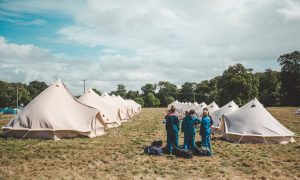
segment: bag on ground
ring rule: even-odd
[[[208,156],[209,154],[209,149],[204,147],[199,147],[201,148],[195,147],[193,149],[193,154],[196,156]]]
[[[174,153],[176,157],[180,157],[184,158],[189,159],[193,158],[193,153],[192,151],[179,148],[174,148]]]
[[[151,155],[154,155],[159,156],[163,155],[163,148],[161,147],[153,146],[149,146],[144,149],[144,153]]]

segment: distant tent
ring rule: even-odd
[[[132,118],[134,116],[134,112],[133,111],[127,102],[128,101],[126,101],[119,95],[115,97],[118,101],[120,105],[125,111],[124,113],[125,113],[128,118]]]
[[[295,113],[295,114],[300,115],[300,109],[298,109]]]
[[[174,107],[180,103],[176,100],[177,101],[175,101],[168,105],[168,109],[172,109],[171,108],[173,105]]]
[[[120,121],[122,122],[126,122],[129,118],[127,115],[126,110],[123,106],[121,106],[117,99],[113,98],[113,97],[106,93],[104,93],[101,97],[114,108],[116,112],[119,116]]]
[[[229,141],[233,142],[256,143],[279,143],[283,144],[296,141],[293,139],[294,133],[289,130],[277,121],[262,105],[259,101],[255,98],[239,109],[230,113],[224,115],[222,123],[222,127],[224,134],[224,138]]]
[[[101,117],[103,121],[107,126],[109,128],[111,128],[116,127],[121,125],[121,123],[122,122],[118,121],[118,114],[114,112],[113,107],[112,107],[102,98],[91,89],[90,89],[78,99],[82,103],[95,108],[99,110],[100,112]]]
[[[61,81],[57,81],[46,89],[36,97],[25,107],[22,110],[19,114],[12,119],[3,127],[3,136],[21,138],[35,138],[56,139],[69,138],[79,136],[93,137],[102,135],[105,133],[103,124],[98,110],[92,107],[82,104],[75,98],[73,96]]]
[[[217,110],[210,113],[210,114],[212,118],[214,123],[213,122],[212,128],[215,129],[219,129],[220,127],[220,123],[222,119],[222,117],[223,115],[234,111],[240,108],[239,107],[239,106],[235,104],[235,102],[234,101],[230,101],[230,102],[223,106]]]
[[[203,109],[207,107],[207,104],[204,102],[200,103],[198,106],[194,107],[196,108],[194,109],[198,117],[201,117],[203,112]]]
[[[219,106],[213,101],[211,104],[207,105],[208,111],[211,113],[219,109]]]
[[[129,99],[124,100],[127,102],[133,113],[133,114],[137,115],[136,114],[140,113],[142,109],[141,105],[137,103],[133,100]]]

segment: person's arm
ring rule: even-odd
[[[194,125],[198,125],[198,124],[202,123],[202,119],[201,121],[198,117],[195,119]]]
[[[178,115],[176,118],[176,125],[178,129],[178,132],[180,130],[179,121]]]
[[[166,130],[168,130],[168,127],[170,122],[170,118],[168,116],[166,119],[165,126]]]
[[[186,118],[183,118],[181,126],[181,131],[184,132],[184,127],[186,122]]]
[[[209,116],[210,120],[210,128],[212,126],[214,122],[211,116]]]

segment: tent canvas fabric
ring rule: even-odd
[[[295,113],[295,114],[300,115],[300,109],[298,109]]]
[[[111,128],[116,127],[121,125],[121,123],[119,119],[118,118],[118,114],[114,112],[113,108],[102,98],[91,89],[90,89],[78,99],[82,103],[95,108],[99,110],[101,118],[108,128]]]
[[[119,95],[114,98],[118,101],[118,102],[122,109],[124,109],[125,112],[124,112],[127,118],[128,119],[133,117],[134,115],[132,111],[131,111],[129,106],[127,102]]]
[[[207,105],[208,111],[211,113],[219,109],[219,106],[213,101],[211,104]]]
[[[195,110],[196,114],[198,117],[202,117],[203,111],[203,109],[207,107],[207,104],[204,102],[201,103],[197,106],[196,106],[194,110]]]
[[[105,134],[104,130],[104,126],[98,110],[92,107],[83,104],[74,97],[60,80],[51,85],[36,97],[25,107],[22,110],[19,114],[12,119],[3,127],[3,136],[21,138],[35,138],[54,139],[54,140],[79,136],[94,137]]]
[[[240,108],[239,107],[239,106],[235,104],[235,102],[234,101],[230,101],[230,102],[223,106],[219,109],[210,113],[210,114],[212,118],[214,123],[213,122],[212,129],[214,129],[215,130],[220,128],[220,123],[222,119],[223,115],[234,111]]]
[[[129,108],[130,107],[132,112],[134,113],[132,114],[137,114],[141,112],[142,108],[141,105],[130,99],[126,99],[128,100],[124,100],[129,104]]]
[[[105,93],[101,96],[101,97],[114,108],[115,113],[118,114],[119,118],[118,119],[122,122],[126,122],[128,120],[128,116],[126,114],[126,110],[118,104],[117,100],[110,96],[109,94]]]
[[[256,98],[249,102],[239,109],[230,113],[224,115],[222,122],[223,137],[227,140],[232,142],[253,143],[278,143],[283,144],[296,141],[293,139],[294,133],[289,130],[277,121],[263,106]]]

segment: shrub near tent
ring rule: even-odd
[[[277,143],[284,144],[290,142],[295,142],[293,137],[294,133],[289,130],[277,121],[263,106],[256,98],[249,102],[239,109],[223,116],[222,125],[223,135],[225,139],[232,142],[243,143]]]
[[[21,112],[7,123],[3,128],[3,136],[21,138],[33,138],[58,139],[80,136],[93,137],[99,136],[104,134],[104,125],[99,114],[99,110],[81,103],[75,98],[73,96],[60,80],[51,85],[36,97],[27,105],[23,108]]]

